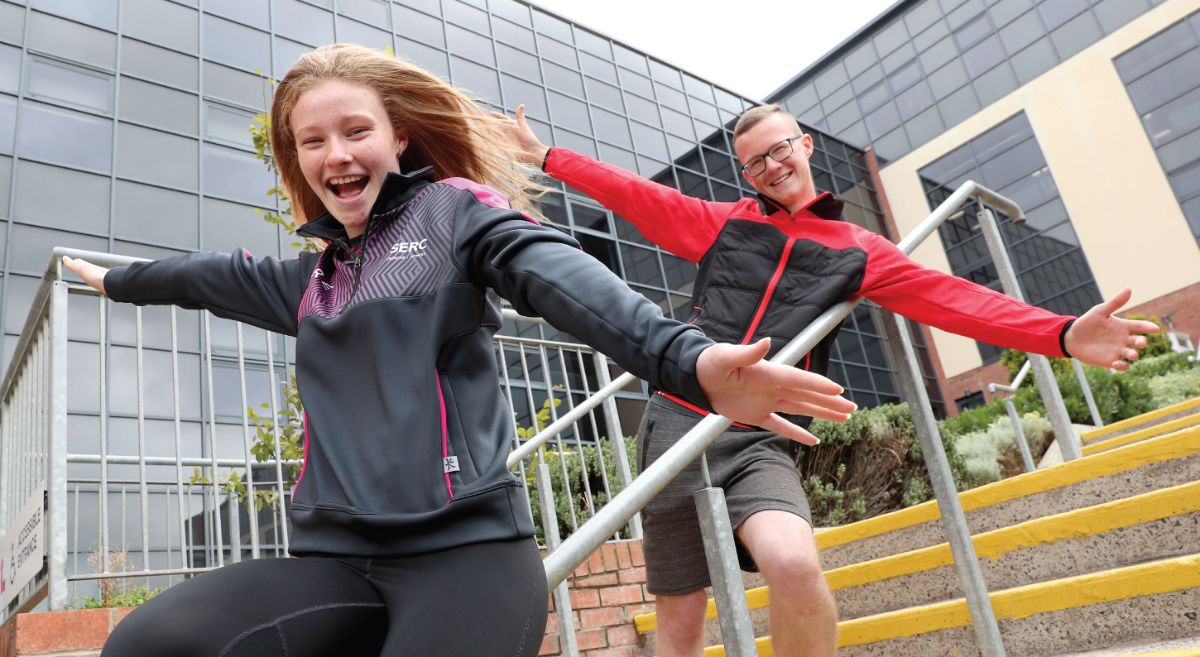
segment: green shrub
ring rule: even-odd
[[[1180,353],[1172,352],[1147,358],[1143,358],[1132,364],[1128,374],[1148,379],[1175,372],[1196,371],[1196,365],[1189,360],[1191,352]]]
[[[850,522],[925,501],[932,497],[932,490],[913,423],[906,404],[891,404],[858,411],[842,424],[816,420],[809,429],[823,441],[820,445],[802,450],[799,462],[816,526],[826,526]],[[962,458],[956,451],[953,442],[943,435],[943,442],[955,482],[960,490],[970,487],[972,483]]]
[[[1015,433],[1009,417],[1002,417],[995,420],[986,430],[969,433],[958,437],[955,448],[963,457],[965,466],[971,478],[979,485],[996,481],[1023,471],[1023,462],[1016,444]],[[1036,413],[1028,413],[1020,418],[1021,425],[1035,463],[1043,453],[1051,435],[1051,427],[1048,421]],[[1016,470],[1004,466],[1014,458],[1016,462]]]
[[[1193,367],[1183,371],[1171,372],[1152,378],[1148,382],[1156,407],[1160,408],[1200,396],[1200,372]]]
[[[549,471],[560,538],[564,539],[587,520],[600,508],[624,488],[618,475],[613,441],[603,437],[599,442],[600,450],[594,445],[575,446],[563,443],[561,454],[556,443],[547,444],[544,456]],[[536,457],[525,465],[526,488],[532,496],[535,531],[541,544],[545,545],[536,478],[537,461]],[[636,440],[632,437],[624,437],[623,444],[632,473],[636,478]],[[608,492],[605,491],[605,478],[608,483]],[[580,460],[580,450],[584,454]]]

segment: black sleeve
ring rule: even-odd
[[[298,258],[283,261],[273,258],[255,259],[242,249],[231,254],[211,253],[193,253],[163,260],[138,263],[109,270],[104,279],[105,294],[115,301],[130,302],[140,305],[175,305],[191,309],[206,309],[218,316],[244,322],[271,331],[294,336],[297,330],[297,312],[310,274],[316,265],[318,254],[304,253]]]
[[[621,367],[648,381],[650,385],[679,395],[703,408],[711,408],[696,379],[696,362],[701,351],[713,344],[698,328],[664,317],[659,307],[630,288],[596,259],[582,251],[574,239],[559,231],[539,225],[518,212],[484,205],[468,192],[463,192],[455,223],[455,259],[464,273],[479,285],[493,288],[522,314],[542,317],[614,359]]]

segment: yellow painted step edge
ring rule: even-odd
[[[991,593],[990,597],[997,620],[1016,619],[1077,607],[1200,587],[1200,555],[1189,556],[1041,583]],[[845,621],[838,624],[838,647],[847,647],[970,625],[970,619],[965,601],[960,599]],[[774,654],[767,636],[755,640],[760,657],[768,657]],[[723,646],[711,646],[705,649],[705,657],[724,656]]]
[[[1119,657],[1200,657],[1200,647],[1183,649],[1143,653],[1130,653]],[[774,657],[773,647],[768,636],[755,639],[757,657]],[[725,657],[725,652],[722,645],[706,647],[703,657]]]
[[[1200,397],[1196,397],[1130,418],[1082,433],[1081,439],[1086,443],[1098,440],[1112,433],[1159,419],[1170,415],[1193,410],[1200,411]]]
[[[972,539],[979,558],[997,559],[1011,551],[1066,539],[1095,535],[1118,529],[1200,510],[1200,481],[1197,481],[1034,520],[976,535]],[[831,590],[838,590],[953,565],[953,556],[947,543],[830,570],[824,574]],[[757,587],[747,591],[747,603],[751,610],[769,605],[768,587]],[[656,630],[655,613],[635,615],[635,626],[640,634]],[[717,618],[715,601],[708,599],[707,619]]]
[[[1085,456],[1143,440],[1152,437],[1192,426],[1200,425],[1200,414],[1193,414],[1170,421],[1108,439],[1095,442],[1083,446],[1081,452]]]
[[[1069,485],[1090,479],[1130,470],[1146,465],[1182,457],[1200,450],[1200,427],[1194,427],[1134,444],[1117,448],[1103,453],[1014,477],[966,491],[959,495],[964,512],[1004,502],[1024,496]],[[815,539],[820,549],[826,549],[927,522],[936,521],[939,517],[937,502],[932,500],[915,506],[818,532]]]

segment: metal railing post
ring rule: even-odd
[[[1074,358],[1070,358],[1076,376],[1080,384],[1082,392],[1092,418],[1094,426],[1099,427],[1105,426],[1097,406],[1085,372],[1080,362]]]
[[[535,469],[535,479],[539,494],[539,498],[544,534],[548,551],[556,550],[560,543],[550,470],[542,458]],[[552,588],[559,625],[560,654],[569,657],[578,657],[578,648],[568,587],[565,579]]]
[[[1004,399],[1004,403],[1006,410],[1014,431],[1014,439],[1018,447],[1023,463],[1026,472],[1031,472],[1036,469],[1027,440],[1020,422],[1020,418],[1016,410],[1011,396]]]
[[[67,480],[67,418],[68,376],[67,358],[68,352],[68,283],[58,279],[52,285],[49,317],[50,369],[47,390],[49,394],[49,444],[47,464],[47,527],[48,603],[51,610],[65,609],[69,600],[66,567],[68,543],[67,536],[67,513],[68,503]]]
[[[888,351],[892,357],[903,398],[907,400],[929,475],[936,497],[943,527],[948,539],[963,589],[979,647],[984,657],[1005,657],[1005,651],[982,573],[941,438],[911,341],[906,320],[888,312],[888,320],[881,322]]]
[[[1080,442],[1074,431],[1053,371],[1047,358],[1037,354],[1028,354],[1045,409],[1064,460],[1072,460],[1082,457]],[[1003,289],[1010,296],[1023,301],[1024,297],[993,213],[988,207],[982,207],[979,216],[979,224]]]
[[[603,405],[605,420],[605,424],[610,442],[612,446],[622,490],[628,487],[633,479],[632,470],[629,463],[624,444],[624,435],[615,401],[615,392],[604,399]],[[593,360],[599,386],[601,390],[612,382],[608,367],[607,357],[599,352],[593,352]],[[628,523],[632,538],[642,538],[641,516],[638,512],[631,517]]]
[[[705,549],[706,559],[718,613],[718,618],[726,655],[733,657],[753,657],[757,654],[753,628],[745,595],[745,588],[736,549],[734,531],[730,520],[723,489],[712,487],[709,481],[707,487],[697,491],[693,495]]]

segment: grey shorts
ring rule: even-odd
[[[723,487],[732,524],[735,529],[754,513],[766,510],[783,510],[802,517],[811,524],[811,512],[794,459],[797,443],[766,431],[733,428],[721,435],[706,451],[713,486]],[[704,588],[711,584],[692,493],[705,487],[698,458],[685,469],[643,509],[644,547],[648,591],[657,595],[680,595]],[[699,422],[700,416],[658,395],[652,395],[639,428],[637,458],[640,471],[653,462]],[[744,571],[757,570],[745,547],[738,541],[739,560]]]

